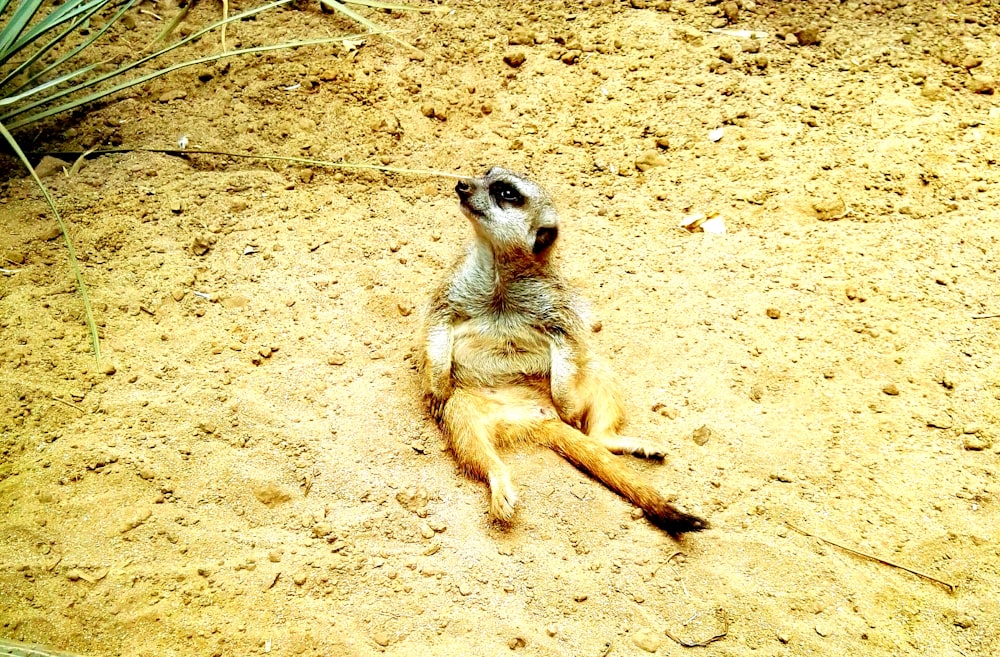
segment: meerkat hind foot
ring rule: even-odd
[[[665,448],[649,440],[625,436],[614,435],[601,438],[601,443],[611,452],[615,454],[626,454],[641,458],[661,461],[665,459],[667,454]]]
[[[513,517],[517,500],[516,491],[507,472],[496,474],[490,474],[489,483],[491,496],[490,515],[495,519],[505,523],[509,522]]]

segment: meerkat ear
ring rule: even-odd
[[[537,255],[542,253],[552,246],[558,235],[558,228],[554,226],[544,226],[538,228],[536,234],[532,252]]]

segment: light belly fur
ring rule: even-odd
[[[527,379],[547,379],[551,368],[550,343],[546,337],[528,326],[505,330],[499,329],[496,322],[475,320],[468,320],[456,326],[453,333],[452,364],[452,374],[459,385],[488,387],[523,382]]]

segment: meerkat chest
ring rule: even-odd
[[[453,335],[453,375],[461,382],[480,385],[494,385],[513,382],[524,377],[548,376],[551,366],[550,339],[527,323],[516,323],[508,324],[494,319],[472,318],[455,325]]]

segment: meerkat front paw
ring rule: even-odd
[[[509,522],[513,517],[517,500],[517,494],[508,474],[506,472],[496,475],[490,475],[489,480],[491,495],[490,513],[493,518],[502,522]]]

